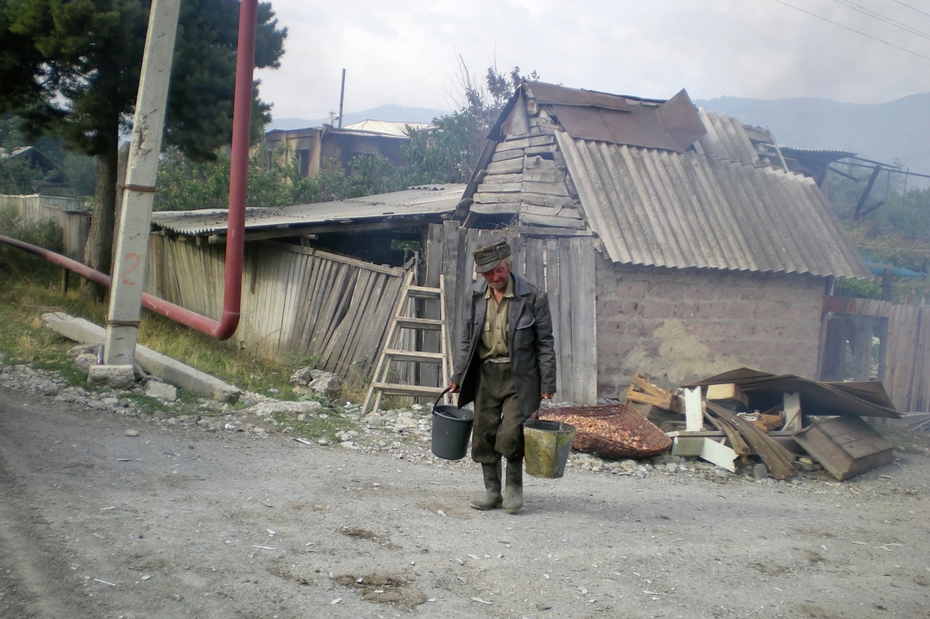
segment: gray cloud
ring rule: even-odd
[[[366,0],[309,3],[305,0],[271,0],[281,24],[289,27],[287,50],[279,70],[260,72],[262,98],[275,104],[274,116],[321,117],[338,106],[341,69],[347,68],[346,110],[355,111],[389,103],[451,110],[458,87],[456,58],[459,53],[479,78],[494,59],[502,71],[518,64],[524,72],[536,70],[542,79],[571,86],[656,98],[669,97],[684,86],[693,97],[705,99],[726,95],[773,99],[804,96],[823,97],[862,103],[888,101],[910,94],[930,91],[930,39],[912,34],[852,10],[835,0],[787,0],[783,1],[927,57],[922,58],[770,0],[578,0],[574,2],[477,0],[468,3],[446,0],[412,0],[400,3]],[[930,18],[891,0],[855,0],[860,5],[930,34]],[[919,8],[918,0],[907,2]]]

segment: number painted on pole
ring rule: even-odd
[[[141,262],[141,258],[140,255],[133,253],[129,253],[124,256],[125,261],[131,265],[122,272],[122,280],[125,285],[131,286],[135,285],[136,281],[129,279],[129,275],[138,268]]]

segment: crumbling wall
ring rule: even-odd
[[[743,366],[775,374],[788,373],[816,379],[824,279],[812,276],[684,270],[614,265],[599,253],[596,259],[598,375],[598,397],[616,397],[626,388],[633,373],[640,369],[650,374],[658,385],[674,386]]]

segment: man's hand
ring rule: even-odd
[[[452,393],[458,393],[459,391],[459,385],[456,384],[450,381],[448,387],[449,392]]]
[[[555,395],[552,393],[542,393],[542,398],[546,400],[551,400],[553,395]]]

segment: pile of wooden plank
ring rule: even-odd
[[[673,440],[671,451],[673,455],[696,456],[735,472],[737,459],[748,463],[749,457],[758,457],[765,465],[771,478],[782,480],[792,477],[798,469],[810,468],[816,462],[840,480],[848,478],[890,462],[893,458],[892,446],[857,414],[837,414],[834,401],[830,399],[832,386],[823,385],[826,396],[818,401],[818,390],[803,382],[786,382],[786,377],[775,377],[766,383],[761,373],[753,373],[754,386],[750,393],[742,389],[738,382],[714,382],[710,379],[694,385],[670,390],[657,387],[646,374],[636,373],[625,395],[626,401],[635,405],[651,419],[662,426]],[[880,412],[884,412],[885,403],[872,386],[867,399]],[[850,384],[843,392],[843,398],[860,391],[862,387]],[[800,391],[778,391],[784,385],[801,385]],[[832,414],[819,415],[818,403]],[[771,390],[758,386],[766,384],[775,385]],[[808,402],[802,403],[802,390]]]

